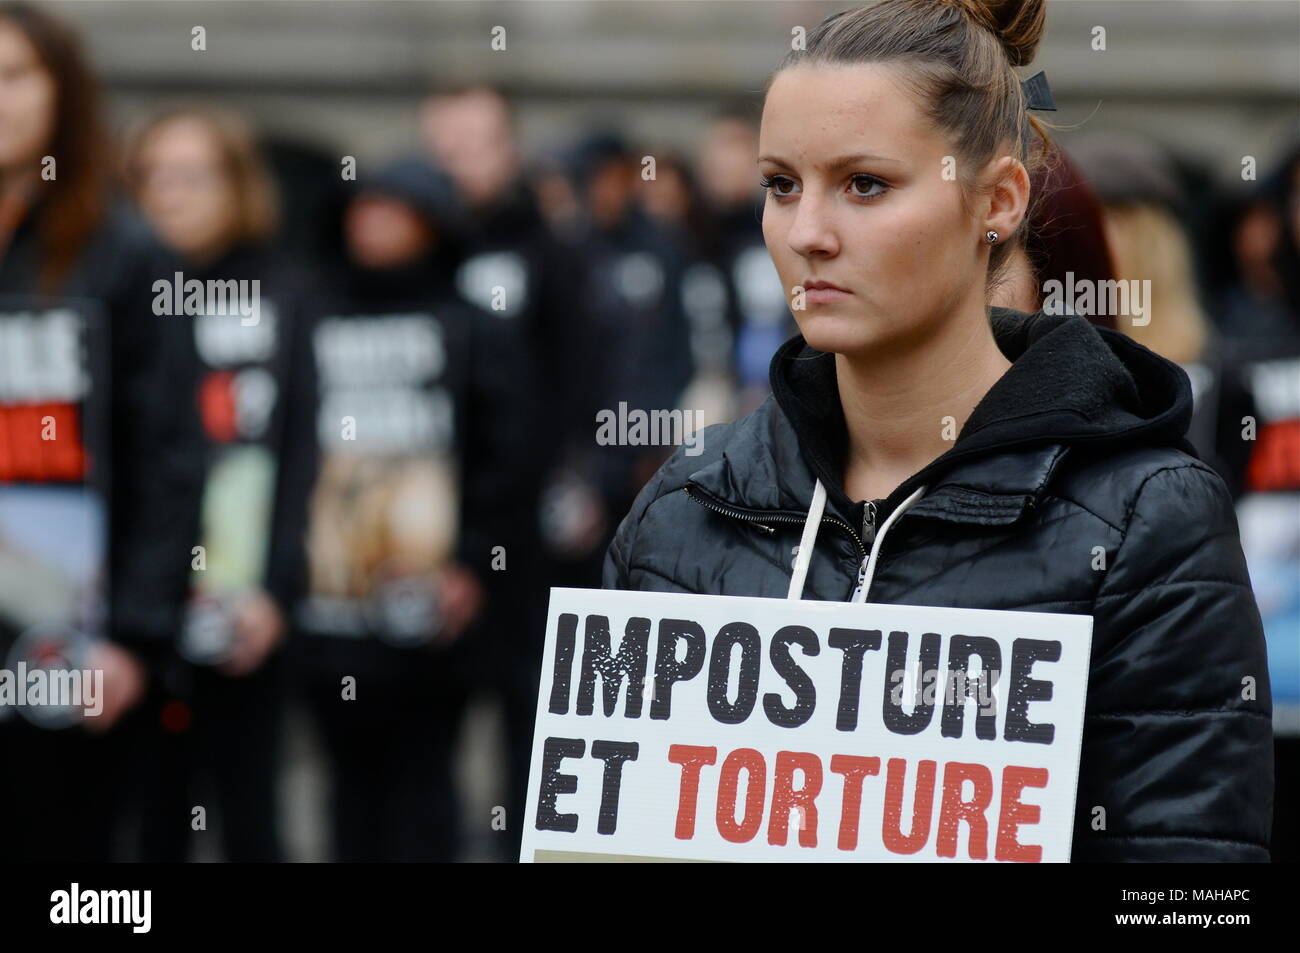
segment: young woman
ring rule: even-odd
[[[171,279],[177,264],[111,191],[111,163],[99,114],[97,88],[75,33],[39,6],[5,2],[0,5],[0,552],[0,651],[6,667],[60,657],[103,672],[103,712],[61,732],[39,730],[7,708],[0,715],[0,764],[25,766],[0,778],[0,815],[16,821],[6,857],[109,860],[118,782],[134,773],[127,759],[143,712],[138,703],[161,679],[187,586],[201,482],[202,444],[192,390],[196,366],[188,321],[154,311],[154,281]]]
[[[193,789],[196,775],[208,782],[220,811],[224,857],[233,861],[273,862],[282,858],[276,815],[280,728],[284,684],[281,645],[286,632],[285,613],[298,594],[306,505],[301,488],[314,470],[314,382],[306,330],[304,282],[272,247],[278,199],[251,129],[238,115],[206,106],[179,106],[151,117],[135,136],[127,164],[132,191],[150,225],[182,261],[184,277],[233,289],[225,306],[187,318],[201,369],[194,386],[209,449],[200,525],[206,562],[192,574],[190,599],[178,644],[180,676],[160,704],[188,706],[189,722],[160,728],[145,790],[150,798],[141,824],[145,860],[184,861],[196,836],[188,822],[198,791]]]
[[[827,18],[783,63],[767,84],[758,163],[767,190],[763,232],[802,333],[781,347],[771,363],[772,397],[748,417],[704,430],[702,455],[676,454],[643,489],[606,556],[606,588],[1090,614],[1095,622],[1072,855],[1076,860],[1268,860],[1272,791],[1271,706],[1264,643],[1227,489],[1184,439],[1192,405],[1187,376],[1174,364],[1087,319],[986,307],[986,291],[1020,234],[1029,200],[1030,125],[1014,67],[1029,64],[1044,27],[1043,1],[888,0]]]

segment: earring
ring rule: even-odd
[[[990,229],[986,232],[985,236],[987,243],[993,244],[997,242],[999,238],[999,233],[995,230]]]

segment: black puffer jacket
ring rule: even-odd
[[[779,349],[772,364],[773,395],[752,415],[702,431],[703,453],[690,457],[681,447],[641,492],[605,557],[604,588],[773,597],[787,596],[793,557],[818,479],[829,494],[802,598],[838,601],[850,599],[873,540],[879,551],[866,602],[1091,614],[1094,628],[1072,859],[1267,861],[1273,792],[1271,699],[1261,623],[1241,550],[1233,504],[1220,476],[1198,459],[1184,437],[1192,409],[1189,382],[1183,370],[1117,332],[1094,328],[1080,316],[1030,315],[995,307],[991,313],[995,340],[1013,365],[979,403],[949,450],[873,505],[877,527],[922,487],[920,494],[875,541],[867,504],[846,498],[840,476],[848,437],[836,390],[834,356],[811,350],[799,336]],[[1104,547],[1106,570],[1095,569],[1095,547]]]

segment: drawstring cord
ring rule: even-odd
[[[824,510],[827,494],[823,485],[818,478],[815,486],[812,500],[797,553],[787,598],[797,600],[802,598],[802,592],[809,567],[812,553]]]
[[[789,599],[801,599],[817,534],[824,512],[827,493],[821,481],[817,480],[795,561],[787,597]],[[875,537],[867,562],[865,576],[854,601],[864,604],[875,572],[879,550],[887,532],[900,516],[923,495],[927,487],[922,485],[900,503],[880,527]]]

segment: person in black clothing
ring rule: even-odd
[[[763,234],[800,328],[770,362],[771,397],[753,414],[706,430],[698,460],[679,453],[645,487],[608,550],[603,585],[613,589],[1091,615],[1090,657],[1070,858],[1076,861],[1268,861],[1273,795],[1272,695],[1264,635],[1227,486],[1185,437],[1192,412],[1191,386],[1183,369],[1115,330],[1095,328],[1079,314],[1026,313],[987,306],[987,289],[1022,236],[1030,192],[1032,122],[1014,68],[1030,64],[1045,27],[1045,2],[886,0],[829,16],[775,69],[767,85],[758,164],[768,191]],[[945,156],[957,156],[957,181],[936,175]],[[902,714],[898,698],[886,702],[887,714]]]
[[[680,288],[683,308],[690,331],[690,347],[695,373],[682,404],[705,414],[707,423],[732,418],[735,386],[733,325],[730,314],[732,297],[726,275],[716,262],[711,218],[705,211],[694,172],[684,159],[670,151],[656,153],[654,180],[644,182],[639,199],[647,214],[667,232],[685,260]],[[745,178],[752,191],[752,174]]]
[[[312,322],[311,334],[318,384],[319,475],[310,491],[307,583],[293,620],[302,633],[297,649],[309,705],[318,719],[330,762],[335,857],[341,860],[455,860],[460,848],[460,817],[451,761],[467,691],[465,646],[476,638],[488,577],[499,565],[523,466],[528,420],[510,398],[527,373],[510,336],[500,334],[493,318],[461,299],[450,282],[460,253],[453,244],[454,197],[447,178],[419,159],[403,159],[359,180],[345,219],[348,260],[339,267]]]
[[[575,289],[581,286],[579,251],[550,232],[538,209],[537,198],[524,175],[508,102],[499,90],[482,86],[442,90],[428,99],[423,112],[427,148],[455,184],[463,210],[458,240],[465,251],[455,270],[455,286],[530,363],[530,375],[515,381],[513,403],[529,417],[528,445],[519,452],[519,493],[494,504],[503,514],[508,510],[505,571],[490,574],[480,637],[473,642],[476,682],[501,700],[506,755],[504,831],[494,826],[502,859],[517,860],[522,832],[549,589],[545,568],[553,548],[563,553],[583,531],[569,532],[566,521],[556,519],[555,505],[543,506],[543,489],[563,467],[574,440],[590,440],[589,369],[593,359],[581,309],[574,307]]]
[[[280,647],[285,631],[284,608],[296,600],[301,582],[301,547],[306,511],[302,494],[287,491],[309,479],[313,468],[312,370],[303,314],[303,283],[268,248],[275,228],[275,194],[250,131],[236,115],[192,105],[155,115],[138,133],[128,165],[137,202],[165,242],[184,260],[186,281],[219,282],[229,297],[190,319],[202,370],[195,389],[210,450],[202,513],[203,565],[195,571],[172,679],[158,703],[173,716],[158,728],[158,752],[150,768],[142,830],[143,855],[150,860],[184,861],[191,841],[193,805],[212,802],[194,784],[201,775],[218,804],[223,852],[228,861],[276,861],[284,858],[276,818],[282,711],[286,685]]]
[[[1241,362],[1243,379],[1249,383],[1255,411],[1236,432],[1250,451],[1238,507],[1244,550],[1262,610],[1271,672],[1275,672],[1275,752],[1278,765],[1273,850],[1274,863],[1300,860],[1300,691],[1300,644],[1295,636],[1300,627],[1300,139],[1293,133],[1272,168],[1242,200],[1246,204],[1230,229],[1235,280],[1220,293],[1218,312],[1227,357]]]
[[[102,712],[81,719],[74,713],[0,708],[0,814],[12,822],[3,848],[22,858],[109,860],[120,853],[115,832],[126,821],[135,744],[148,712],[134,706],[162,677],[186,590],[201,482],[202,442],[192,390],[196,367],[189,320],[155,310],[155,282],[170,280],[176,267],[142,223],[115,199],[105,178],[106,150],[94,86],[75,35],[46,13],[24,3],[0,5],[0,351],[0,528],[0,650],[10,670],[20,662],[103,671]]]
[[[728,296],[728,319],[732,334],[739,409],[742,413],[754,409],[768,393],[767,365],[778,346],[795,331],[780,282],[764,243],[761,225],[762,194],[753,171],[758,142],[756,124],[745,105],[733,105],[722,110],[708,129],[700,157],[701,181],[710,227],[706,242],[709,257],[723,276]]]
[[[583,204],[577,250],[584,264],[582,284],[575,289],[574,306],[582,309],[590,338],[586,352],[594,354],[592,382],[585,418],[594,429],[597,411],[619,414],[621,406],[646,413],[680,407],[679,402],[694,373],[690,327],[683,305],[681,288],[685,259],[668,234],[648,217],[635,198],[640,166],[619,133],[597,130],[576,146],[571,171]],[[599,578],[601,553],[614,528],[617,513],[624,512],[640,487],[672,450],[662,445],[601,446],[579,429],[574,442],[577,473],[593,487],[599,502],[603,527],[598,547],[573,559],[575,584],[589,585]]]

